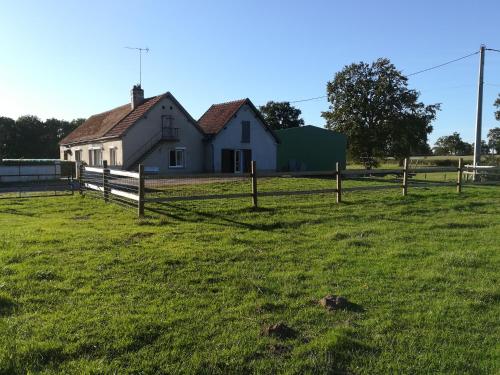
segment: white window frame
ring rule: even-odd
[[[103,152],[102,148],[91,147],[90,149],[89,147],[89,165],[92,166],[102,166],[103,158]],[[100,153],[100,157],[98,158],[96,158],[98,152],[99,155]],[[97,164],[96,161],[97,159],[99,159]]]
[[[75,149],[74,152],[74,157],[75,161],[79,162],[83,161],[82,160],[83,153],[81,148],[77,149]],[[79,158],[77,158],[77,155],[79,155]]]
[[[169,169],[176,169],[185,168],[186,166],[186,148],[184,147],[178,147],[170,149],[169,148],[168,157],[168,165]],[[175,165],[171,165],[171,152],[174,151],[175,153]],[[182,164],[178,164],[178,152],[182,154]]]
[[[234,167],[234,173],[241,173],[242,171],[242,150],[240,149],[235,149],[234,152],[234,161],[233,159]]]
[[[117,164],[117,147],[115,146],[109,148],[109,165],[112,166],[116,166]]]

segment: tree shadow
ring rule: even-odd
[[[181,222],[200,222],[200,219],[208,221],[212,224],[226,226],[229,224],[233,226],[252,230],[269,231],[286,229],[291,228],[297,228],[303,225],[312,223],[316,224],[325,221],[325,219],[291,221],[287,221],[268,223],[250,223],[234,219],[234,213],[251,213],[276,212],[277,208],[243,208],[232,211],[231,214],[227,215],[211,212],[201,211],[196,209],[165,202],[157,202],[154,207],[146,207],[145,209],[156,214],[168,217]],[[173,212],[173,210],[184,212],[186,216]]]

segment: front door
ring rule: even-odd
[[[251,173],[251,167],[252,153],[251,149],[221,149],[221,173]]]

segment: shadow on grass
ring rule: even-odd
[[[13,314],[14,311],[16,306],[14,299],[8,295],[4,293],[0,293],[0,317],[8,316],[9,315]]]
[[[306,224],[318,224],[323,222],[328,219],[303,220],[284,222],[262,223],[250,223],[234,219],[234,214],[239,213],[261,213],[269,212],[273,213],[278,210],[275,208],[244,208],[233,211],[230,215],[225,215],[212,212],[207,212],[169,203],[156,203],[156,207],[147,207],[146,210],[162,216],[166,216],[175,220],[183,222],[200,222],[200,220],[210,220],[210,224],[215,224],[223,226],[230,224],[234,226],[253,230],[270,231],[290,228],[294,229]],[[184,212],[186,216],[173,212],[174,210]]]

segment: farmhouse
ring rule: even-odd
[[[212,105],[201,117],[197,123],[208,137],[208,145],[207,160],[209,164],[208,170],[218,171],[226,173],[249,172],[251,160],[255,160],[259,170],[276,170],[277,150],[278,139],[274,133],[268,126],[260,113],[249,99],[245,99],[236,101]]]
[[[191,116],[170,92],[149,98],[144,98],[144,90],[137,84],[131,91],[131,102],[103,113],[92,116],[60,142],[60,159],[84,162],[92,166],[100,166],[105,159],[112,168],[135,170],[140,163],[147,169],[164,174],[214,172],[239,173],[249,171],[250,160],[256,160],[259,170],[276,170],[277,146],[278,140],[251,101],[247,99],[212,105],[197,122]]]

